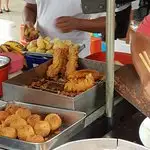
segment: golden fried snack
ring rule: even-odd
[[[67,59],[68,55],[68,49],[64,49],[63,52],[63,56],[62,54],[63,59],[62,66],[60,72],[64,77],[65,75],[67,62],[68,62],[68,57]]]
[[[35,135],[33,128],[29,125],[25,125],[20,127],[17,129],[18,138],[22,140],[26,140],[28,137]]]
[[[9,113],[5,111],[0,111],[0,122],[3,122],[9,115]]]
[[[27,142],[38,143],[43,143],[44,142],[44,138],[42,136],[38,135],[34,135],[32,136],[28,136],[26,140]]]
[[[0,131],[0,136],[3,136],[11,138],[17,138],[17,133],[15,129],[10,127],[3,127],[5,128],[1,128]]]
[[[21,119],[20,116],[19,116],[15,114],[13,115],[8,116],[6,120],[3,122],[3,126],[6,127],[10,126],[10,124],[14,121],[19,120],[17,119]]]
[[[10,127],[17,129],[20,127],[25,126],[23,125],[27,125],[27,123],[24,119],[20,118],[19,118],[15,120],[10,123]]]
[[[49,123],[46,121],[40,121],[36,123],[34,127],[34,130],[37,135],[42,135],[40,136],[45,137],[49,135],[51,129]]]
[[[58,116],[60,115],[54,114],[49,114],[45,117],[45,121],[47,121],[48,122],[50,126],[52,131],[57,130],[59,127],[60,129],[61,124],[62,126],[62,121],[60,117]]]
[[[94,86],[95,81],[94,80],[94,76],[93,78],[92,74],[89,74],[85,77],[87,78],[79,79],[73,79],[69,81],[65,84],[64,91],[69,92],[75,92],[80,93],[78,92],[83,92]]]
[[[69,48],[67,44],[62,41],[58,39],[54,41],[53,49],[55,50],[60,49],[68,49]]]
[[[8,104],[5,109],[5,111],[6,111],[11,114],[12,114],[12,115],[16,113],[16,112],[20,107],[14,104]]]
[[[70,46],[69,51],[68,61],[66,67],[66,77],[68,77],[71,73],[75,72],[78,66],[78,46],[76,45],[72,45],[74,46]]]
[[[19,108],[16,112],[15,114],[26,120],[31,114],[31,111],[27,108]]]
[[[76,71],[69,75],[68,78],[69,79],[76,79],[85,78],[88,74],[92,74],[92,76],[93,76],[95,81],[100,79],[100,78],[104,76],[104,74],[99,72],[95,70],[88,69],[84,69],[82,70]]]
[[[70,40],[64,40],[63,43],[67,45],[68,45],[69,48],[71,46],[74,45],[72,41]]]
[[[48,68],[47,73],[47,75],[48,77],[53,78],[59,74],[63,65],[64,59],[63,61],[64,57],[64,54],[63,49],[56,49],[55,51],[54,49],[53,62]]]
[[[2,128],[4,127],[2,126],[4,125],[0,124],[0,131],[1,129]]]
[[[30,116],[27,118],[27,123],[33,127],[34,127],[37,122],[41,120],[41,116],[36,114],[34,114]]]

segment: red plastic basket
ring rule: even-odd
[[[132,64],[132,59],[131,54],[123,53],[119,52],[115,52],[114,60],[117,61],[118,61],[123,64],[125,65],[128,64]],[[104,52],[99,52],[94,54],[93,54],[86,57],[88,59],[95,60],[99,61],[106,62],[106,53]]]

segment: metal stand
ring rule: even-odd
[[[107,68],[106,73],[107,77],[106,84],[106,114],[109,119],[110,121],[111,119],[109,118],[112,118],[113,106],[114,88],[114,40],[115,34],[114,36],[115,22],[115,0],[107,0],[107,9],[106,26],[106,34],[107,50]]]
[[[114,38],[115,20],[115,0],[107,0],[107,14],[106,21],[107,19],[106,28],[106,33],[107,51],[107,68],[106,72],[107,76],[106,85],[106,115],[108,118],[108,123],[109,121],[112,125],[112,119],[113,105],[114,87]],[[106,0],[81,0],[82,4],[82,8],[84,13],[88,14],[92,13],[105,12],[106,10]]]

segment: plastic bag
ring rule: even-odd
[[[131,46],[131,51],[132,55],[133,63],[138,74],[140,78],[142,86],[143,86],[143,88],[145,96],[147,96],[150,101],[150,72],[147,67],[143,61],[143,58],[142,60],[141,55],[143,56],[145,60],[146,60],[145,56],[144,53],[146,53],[150,60],[150,37],[138,32],[133,32],[131,36],[131,41],[132,39]],[[146,61],[147,62],[148,65],[148,62]]]

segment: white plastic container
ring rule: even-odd
[[[2,44],[7,41],[9,40],[13,40],[14,39],[14,35],[12,34],[14,34],[13,30],[14,31],[13,29],[16,27],[15,23],[11,21],[3,19],[0,19],[0,44]]]
[[[139,134],[141,141],[146,148],[147,146],[150,150],[150,118],[146,118],[142,123],[139,129]]]
[[[78,141],[71,142],[61,146],[53,150],[150,150],[140,145],[130,142],[123,140],[117,139],[103,138],[101,139],[90,139]]]

